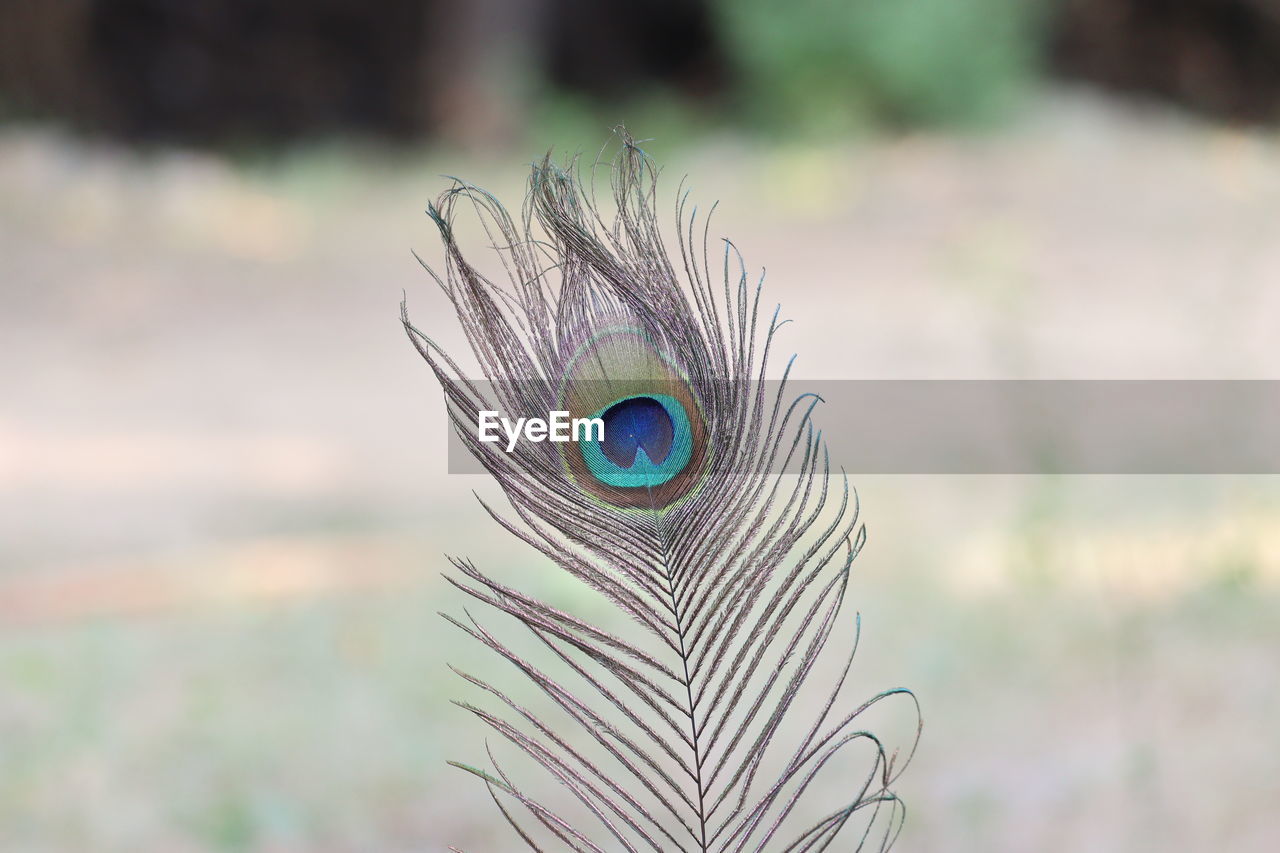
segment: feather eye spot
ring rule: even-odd
[[[668,482],[685,470],[693,454],[693,435],[689,418],[679,400],[668,394],[644,394],[626,397],[612,402],[595,415],[604,421],[604,439],[580,442],[583,461],[591,475],[605,485],[624,488],[652,488]]]

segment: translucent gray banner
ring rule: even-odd
[[[832,467],[867,474],[1280,474],[1280,380],[789,380],[784,391],[785,404],[801,394],[817,395],[821,400],[811,417],[828,445]],[[484,473],[484,469],[451,429],[448,450],[448,471],[461,474]],[[764,393],[769,413],[779,382],[721,386],[721,395]],[[475,385],[493,400],[492,387],[478,381]],[[788,465],[773,463],[774,473],[785,473]],[[547,418],[547,412],[509,415]],[[726,428],[710,421],[709,430]]]

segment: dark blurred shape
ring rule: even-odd
[[[110,127],[130,135],[204,137],[243,134],[290,135],[313,129],[358,128],[403,133],[417,128],[416,67],[430,4],[417,0],[383,0],[373,9],[343,0],[156,0],[97,0],[90,8],[86,37],[90,65],[96,69],[107,110],[102,117]]]
[[[6,0],[0,3],[0,108],[7,112],[29,112],[42,109],[62,114],[85,109],[91,99],[86,84],[89,72],[86,54],[88,11],[91,0],[67,0],[50,3],[39,0]]]
[[[696,95],[717,94],[723,85],[724,58],[720,55],[714,17],[707,3],[684,0],[638,0],[621,6],[591,0],[553,0],[553,21],[548,40],[551,81],[568,89],[611,98],[626,95],[656,84]]]
[[[7,112],[63,116],[83,128],[136,138],[212,141],[285,137],[347,129],[397,136],[433,133],[461,142],[500,141],[518,129],[545,81],[602,98],[616,98],[657,86],[702,90],[714,75],[714,32],[705,2],[657,0],[618,7],[577,0],[236,0],[6,0],[0,4],[0,102]]]
[[[1273,0],[1062,0],[1053,39],[1054,64],[1068,75],[1128,91],[1151,93],[1213,116],[1251,122],[1280,120],[1280,4]]]
[[[0,9],[0,32],[5,59],[0,64],[0,89],[18,111],[60,115],[83,127],[131,137],[224,140],[242,137],[286,136],[319,129],[354,128],[401,134],[420,128],[418,66],[428,19],[434,4],[420,0],[384,0],[370,5],[341,0],[90,0],[12,0]]]

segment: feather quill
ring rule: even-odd
[[[462,558],[450,582],[478,602],[515,620],[535,642],[512,640],[470,614],[444,617],[518,670],[539,690],[545,707],[533,707],[491,681],[455,669],[499,710],[461,702],[543,777],[520,784],[490,750],[488,768],[454,763],[486,783],[501,815],[530,850],[805,851],[828,849],[841,834],[841,849],[890,848],[906,814],[891,786],[913,753],[921,725],[915,696],[900,687],[841,711],[860,624],[841,615],[851,565],[866,538],[846,476],[831,472],[824,444],[811,419],[816,397],[786,398],[786,376],[772,395],[764,382],[779,312],[762,324],[761,282],[751,284],[735,248],[726,240],[717,276],[709,263],[709,227],[681,190],[676,206],[677,264],[666,249],[655,212],[657,170],[637,143],[619,129],[620,149],[608,165],[611,196],[602,205],[575,165],[556,167],[549,156],[534,165],[519,223],[489,193],[458,180],[428,210],[444,241],[444,273],[427,268],[451,301],[486,382],[467,380],[456,361],[402,316],[407,333],[443,387],[453,428],[506,494],[514,519],[485,506],[494,521],[608,602],[626,624],[607,628],[493,578]],[[604,420],[605,440],[564,444],[518,442],[514,448],[478,440],[476,420],[487,409],[524,416],[563,410]],[[892,696],[909,700],[916,720],[911,747],[902,758],[858,723],[864,712]],[[478,214],[507,279],[493,281],[465,258],[453,231],[460,204]],[[852,772],[840,755],[857,743],[869,747],[866,770]],[[836,629],[853,636],[847,654],[821,655]],[[838,804],[816,815],[803,808],[814,793],[838,795]],[[798,476],[772,474],[789,464]]]

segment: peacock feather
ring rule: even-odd
[[[760,284],[751,285],[736,250],[727,241],[713,276],[707,223],[681,192],[675,206],[677,253],[668,253],[655,214],[657,171],[635,141],[619,130],[620,149],[608,164],[610,196],[602,204],[575,164],[535,163],[519,223],[484,190],[458,181],[427,210],[443,236],[444,274],[431,273],[452,302],[485,382],[465,378],[458,362],[403,317],[410,338],[443,387],[451,422],[465,446],[498,481],[515,513],[510,519],[485,506],[496,523],[540,552],[624,619],[589,619],[491,577],[466,560],[454,559],[456,588],[513,620],[525,639],[511,638],[471,615],[444,616],[535,684],[542,705],[525,704],[493,680],[454,670],[487,697],[489,707],[461,702],[513,748],[501,763],[491,748],[489,769],[455,763],[484,781],[505,819],[531,850],[800,851],[828,849],[843,831],[840,850],[890,847],[906,814],[891,788],[920,735],[918,704],[907,689],[886,690],[850,707],[843,699],[860,625],[841,611],[851,566],[866,537],[847,478],[831,471],[821,434],[813,426],[814,395],[787,398],[785,370],[780,385],[764,382],[779,311],[762,324]],[[484,410],[524,417],[558,411],[604,424],[578,441],[497,443],[479,440],[476,424]],[[861,725],[863,713],[892,696],[904,696],[914,710],[905,761]],[[460,208],[478,215],[501,267],[489,277],[466,259],[453,230]],[[517,759],[534,776],[518,781],[508,762]],[[821,654],[837,632],[846,651]]]

